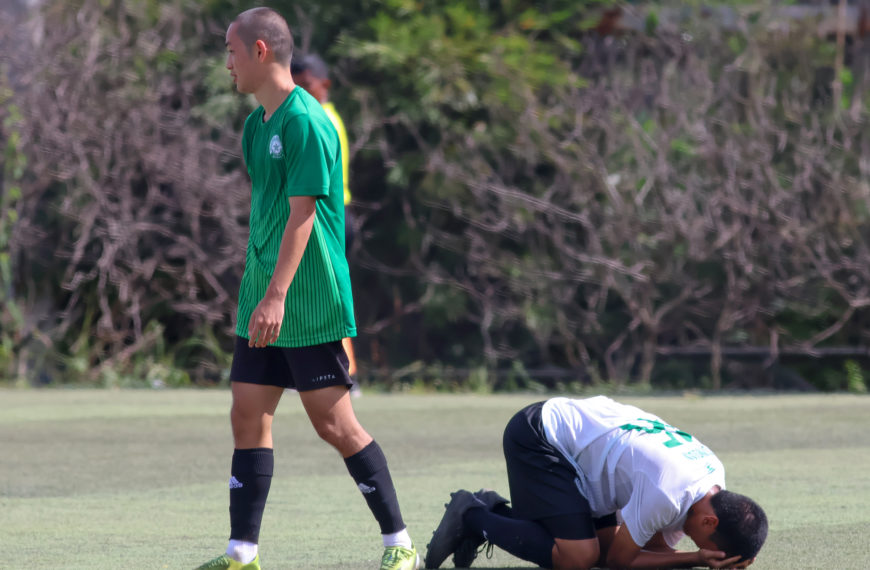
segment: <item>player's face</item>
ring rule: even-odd
[[[698,534],[691,534],[687,533],[699,549],[704,549],[717,551],[721,549],[715,544],[715,542],[711,540],[709,536],[702,535]]]
[[[257,62],[253,47],[244,45],[236,30],[236,24],[232,23],[228,29],[226,35],[226,46],[227,50],[226,67],[229,71],[237,90],[241,93],[255,93],[257,86]]]
[[[712,521],[707,513],[695,512],[690,511],[683,528],[684,531],[700,549],[719,550],[719,548],[711,538],[716,529],[716,525]]]

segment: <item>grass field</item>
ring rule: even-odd
[[[222,551],[228,534],[227,483],[232,446],[228,419],[229,391],[184,391],[0,390],[0,568],[32,569],[189,569]],[[643,407],[702,439],[726,465],[728,488],[754,497],[766,509],[772,527],[768,541],[753,569],[803,568],[870,569],[870,437],[870,397],[839,395],[724,397],[627,397],[620,400]],[[409,530],[423,552],[451,490],[490,487],[507,493],[500,441],[504,424],[515,411],[541,396],[405,395],[368,395],[354,402],[362,423],[376,437],[387,454]],[[266,569],[377,568],[381,551],[379,531],[338,455],[315,436],[295,394],[286,395],[275,420],[276,469],[261,536],[261,556]],[[497,550],[492,559],[479,559],[475,567],[524,568],[531,566]]]

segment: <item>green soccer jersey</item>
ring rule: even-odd
[[[341,149],[338,134],[317,100],[297,86],[266,122],[262,105],[249,116],[245,123],[242,144],[244,158],[252,184],[249,238],[238,306],[236,334],[249,339],[248,325],[252,312],[264,296],[277,262],[280,245],[290,212],[288,198],[292,196],[316,196],[316,213],[312,231],[301,261],[286,295],[284,318],[279,336],[272,346],[293,347],[316,345],[356,335],[349,271],[345,253],[345,235]]]

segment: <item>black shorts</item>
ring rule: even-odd
[[[352,386],[352,382],[348,373],[348,358],[340,341],[336,341],[312,346],[290,348],[269,346],[265,347],[248,347],[248,339],[237,336],[230,376],[230,381],[275,386],[285,388],[294,388],[300,392],[338,385]]]
[[[615,513],[599,518],[593,518],[588,500],[579,492],[576,481],[577,475],[572,465],[547,440],[542,427],[541,414],[543,401],[526,407],[513,416],[505,429],[503,443],[514,517],[539,522],[556,538],[574,540],[595,538],[595,530],[617,525]]]

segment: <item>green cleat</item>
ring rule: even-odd
[[[225,554],[224,554],[196,568],[195,570],[261,570],[258,554],[252,562],[245,564],[237,561]]]
[[[400,546],[393,546],[385,548],[381,563],[380,570],[417,570],[420,566],[420,558],[414,546],[410,549]]]

